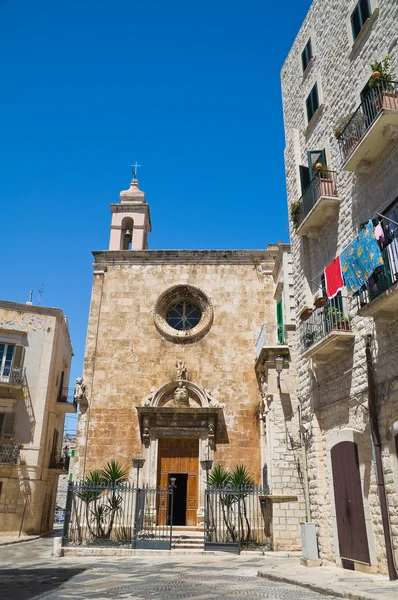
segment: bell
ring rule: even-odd
[[[128,238],[132,238],[132,233],[130,229],[126,229],[124,233],[124,237]]]

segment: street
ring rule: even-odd
[[[268,581],[257,577],[257,570],[265,565],[266,557],[245,555],[239,556],[226,554],[221,555],[179,554],[164,557],[152,556],[128,558],[52,558],[53,538],[47,537],[31,542],[0,547],[0,596],[2,600],[15,599],[22,600],[39,599],[56,600],[121,598],[132,599],[164,599],[225,600],[240,598],[250,599],[261,598],[284,600],[317,600],[321,598],[330,598],[296,586]]]

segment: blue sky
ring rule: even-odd
[[[130,163],[140,162],[139,182],[151,206],[152,228],[148,247],[188,249],[260,248],[288,237],[283,155],[284,143],[280,88],[280,68],[312,1],[285,0],[282,4],[261,0],[203,0],[195,3],[186,1],[78,0],[0,0],[0,52],[3,59],[0,104],[1,145],[0,150],[0,233],[4,267],[0,291],[0,299],[26,302],[30,288],[44,286],[42,305],[59,307],[68,315],[74,352],[71,381],[81,375],[92,279],[92,251],[109,247],[110,202],[118,202],[120,189],[127,189],[131,178]],[[67,428],[72,430],[76,419],[69,416]]]

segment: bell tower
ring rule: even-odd
[[[151,223],[149,206],[146,201],[144,192],[139,189],[136,170],[139,165],[136,163],[133,167],[133,177],[129,189],[120,193],[120,203],[113,203],[110,205],[112,214],[109,250],[144,250],[148,247],[147,242],[148,234],[151,230]]]

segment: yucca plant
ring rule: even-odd
[[[111,489],[110,495],[107,499],[107,503],[105,506],[107,510],[107,515],[109,515],[109,522],[107,530],[105,533],[105,537],[109,539],[111,535],[116,515],[120,513],[122,509],[123,498],[121,494],[117,493],[117,486],[125,482],[128,477],[128,470],[124,468],[116,461],[113,460],[108,462],[100,472],[102,478],[107,487]]]
[[[102,493],[103,489],[102,489],[104,482],[99,470],[93,470],[83,479],[82,486],[76,492],[76,496],[80,498],[85,504],[85,508],[86,520],[88,528],[93,537],[103,537],[102,521],[99,517],[97,503]],[[92,529],[93,520],[96,526],[96,531]],[[89,509],[91,504],[93,504],[93,508]]]
[[[232,507],[235,501],[233,493],[220,493],[220,500],[224,521],[227,531],[232,539],[232,541],[236,541],[237,535],[235,526],[232,522],[231,517]],[[221,465],[216,465],[211,472],[209,478],[209,482],[211,486],[225,490],[231,487],[231,475],[230,471]]]
[[[238,513],[241,525],[242,536],[249,540],[251,533],[251,529],[249,520],[247,516],[247,509],[245,499],[255,484],[254,479],[245,465],[237,465],[231,473],[230,481],[232,486],[241,490],[235,497],[238,502]],[[245,519],[246,525],[246,536],[244,536],[244,527],[243,518]]]

